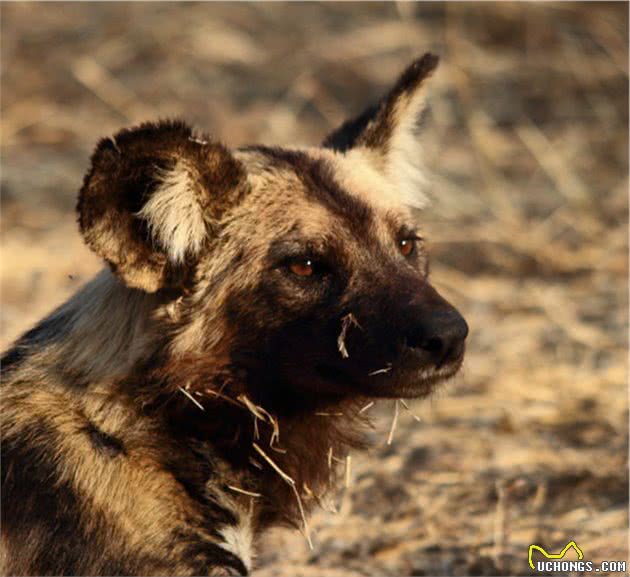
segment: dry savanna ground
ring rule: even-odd
[[[373,450],[353,455],[349,486],[334,497],[339,513],[317,512],[311,522],[316,547],[311,552],[299,532],[273,531],[260,549],[258,575],[453,575],[528,574],[527,547],[534,542],[554,552],[575,539],[589,561],[627,560],[628,496],[627,309],[628,267],[628,4],[589,3],[416,3],[289,4],[2,3],[2,341],[3,347],[77,289],[102,265],[81,244],[73,214],[74,199],[95,140],[125,125],[166,116],[182,116],[232,145],[261,141],[268,143],[316,143],[337,123],[375,98],[411,58],[429,49],[439,52],[443,62],[432,84],[431,111],[423,130],[434,204],[421,217],[432,246],[434,282],[465,314],[472,329],[464,372],[431,399],[412,407],[420,422],[402,407],[392,445],[385,444],[394,413],[393,401],[374,407]]]

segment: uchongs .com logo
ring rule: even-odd
[[[603,561],[599,563],[584,560],[584,554],[581,548],[572,540],[558,553],[550,553],[540,546],[535,544],[529,545],[528,561],[532,570],[539,572],[606,572],[610,573],[617,572],[626,572],[626,561]],[[570,550],[574,550],[577,556],[577,560],[565,560],[564,558]],[[534,551],[539,552],[543,557],[534,561]]]

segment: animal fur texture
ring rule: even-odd
[[[466,322],[429,284],[427,255],[413,208],[423,206],[421,155],[415,132],[425,102],[426,82],[438,63],[429,53],[409,65],[384,99],[328,136],[319,148],[244,147],[233,151],[177,120],[147,123],[99,141],[76,205],[84,242],[109,265],[77,294],[17,341],[2,359],[2,572],[7,575],[246,575],[253,568],[257,536],[274,524],[290,524],[306,532],[306,514],[337,481],[336,461],[364,443],[365,414],[359,410],[373,398],[421,397],[459,369],[463,359]]]

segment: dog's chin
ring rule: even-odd
[[[325,388],[363,397],[384,398],[422,398],[430,395],[440,384],[454,376],[462,366],[463,356],[448,364],[438,367],[433,366],[425,367],[414,366],[408,363],[399,363],[359,375],[339,368],[325,365],[318,368],[319,375],[326,383]]]
[[[391,370],[369,374],[365,383],[365,395],[382,398],[422,398],[430,395],[442,383],[454,376],[462,366],[463,357],[454,362],[440,367],[419,368],[413,369],[406,367],[391,366]]]
[[[461,359],[456,362],[442,367],[433,369],[416,371],[408,373],[404,372],[396,378],[396,376],[392,375],[394,382],[390,384],[384,381],[378,391],[383,391],[381,396],[390,397],[419,398],[425,397],[433,393],[438,386],[454,376],[458,372],[461,367],[463,360]]]

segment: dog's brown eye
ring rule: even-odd
[[[314,262],[310,259],[303,259],[301,260],[297,260],[290,263],[289,268],[293,274],[302,277],[307,277],[313,275],[314,271]]]
[[[414,251],[415,247],[415,239],[404,239],[399,242],[399,249],[402,255],[407,257],[411,255]]]

